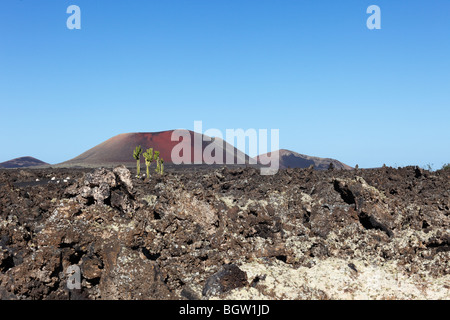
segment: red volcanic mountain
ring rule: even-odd
[[[22,157],[14,159],[4,162],[0,163],[0,168],[20,168],[33,167],[37,166],[50,165],[47,163],[32,157],[26,156],[27,157]]]
[[[336,169],[350,170],[353,168],[337,160],[328,158],[322,158],[309,156],[297,153],[289,150],[282,149],[278,150],[279,166],[280,169],[293,168],[307,168],[312,164],[316,170],[327,170],[331,162]],[[256,156],[258,157],[254,158],[260,163],[260,158],[266,155],[271,156],[270,151],[268,154]],[[275,156],[276,155],[277,151],[275,151]]]
[[[175,148],[176,153],[185,159],[188,164],[193,164],[195,159],[194,148],[194,140],[199,141],[200,149],[200,153],[197,159],[203,163],[209,161],[202,156],[204,151],[209,151],[204,154],[211,154],[214,158],[217,152],[224,164],[227,157],[237,163],[238,159],[242,163],[248,163],[249,157],[223,140],[218,138],[211,138],[204,135],[187,130],[170,130],[170,131],[143,133],[130,133],[120,134],[111,138],[76,157],[57,166],[79,166],[83,167],[90,166],[107,166],[123,164],[129,166],[137,164],[133,157],[133,151],[135,147],[141,145],[143,152],[149,148],[159,151],[165,163],[177,163],[176,159],[172,159],[172,150]],[[178,140],[175,135],[173,142],[171,136],[178,132],[184,133]],[[144,163],[144,159],[141,155],[141,163]],[[203,141],[203,137],[209,140],[210,141]],[[213,148],[216,152],[212,152]]]

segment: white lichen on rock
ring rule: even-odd
[[[250,287],[236,289],[221,297],[225,299],[352,299],[358,300],[391,299],[450,299],[450,275],[430,279],[421,277],[417,275],[410,276],[400,272],[395,263],[387,263],[383,265],[373,265],[361,260],[355,260],[351,262],[357,271],[349,267],[349,261],[337,258],[328,258],[323,260],[317,259],[311,268],[303,267],[295,268],[280,261],[276,261],[270,264],[264,261],[260,260],[242,264],[240,268],[247,273],[249,279],[259,278],[257,288]]]

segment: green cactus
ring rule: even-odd
[[[154,170],[158,173],[162,175],[163,175],[164,169],[164,161],[162,157],[160,157],[160,153],[159,151],[155,151],[155,159],[157,163],[157,168]]]
[[[157,164],[157,168],[155,170],[158,174],[160,171],[160,153],[159,151],[155,151],[154,158]]]
[[[137,162],[137,175],[139,178],[140,174],[140,156],[142,152],[142,149],[140,145],[138,147],[137,146],[133,152],[133,156],[134,158]]]
[[[148,148],[144,154],[143,152],[143,155],[145,160],[146,168],[146,172],[148,178],[150,174],[149,172],[149,168],[151,164],[155,159],[154,157],[153,148]]]
[[[155,171],[160,174],[162,175],[163,173],[164,167],[164,163],[163,165],[164,161],[163,158],[159,158],[155,161],[157,161],[157,167]]]

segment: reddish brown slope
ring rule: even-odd
[[[140,145],[144,152],[148,147],[160,151],[160,156],[164,159],[165,163],[172,163],[172,149],[181,142],[186,150],[191,150],[191,163],[194,163],[194,137],[202,138],[201,134],[186,130],[183,131],[190,136],[190,141],[181,138],[176,141],[172,141],[172,134],[174,130],[169,131],[142,133],[130,133],[120,134],[111,138],[87,151],[73,159],[60,164],[60,166],[82,166],[123,164],[130,165],[136,163],[132,155],[136,146]],[[226,149],[228,144],[219,138],[211,142],[209,141],[202,141],[202,153],[205,148],[213,142],[219,147],[215,150]],[[248,161],[248,156],[231,146],[230,150],[234,150],[233,158],[236,162],[238,158]],[[225,163],[227,153],[223,152],[223,160]],[[140,161],[143,162],[143,156]]]

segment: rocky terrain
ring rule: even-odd
[[[219,168],[208,170],[168,171],[164,176],[152,175],[149,180],[139,179],[123,165],[112,169],[34,169],[0,170],[0,299],[450,299],[450,171],[430,172],[414,167],[361,170],[341,170],[285,169],[272,176],[261,176],[256,168]],[[69,266],[78,266],[81,271],[81,289],[68,289]]]

